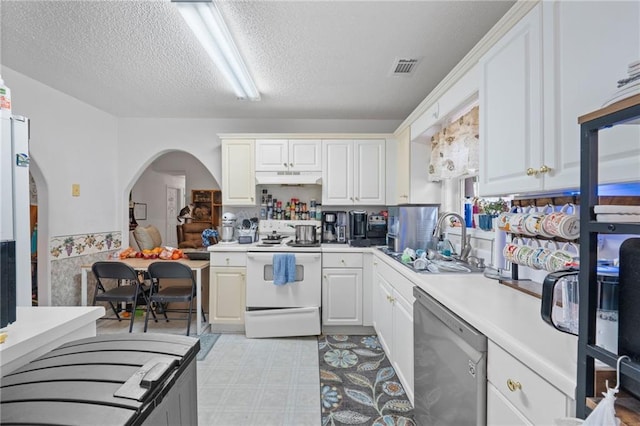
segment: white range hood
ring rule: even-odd
[[[317,171],[313,172],[309,171],[298,172],[288,171],[256,171],[255,177],[256,179],[256,184],[276,184],[293,185],[314,184],[321,185],[322,181],[322,171]]]

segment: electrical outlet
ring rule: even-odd
[[[81,196],[80,195],[80,185],[78,184],[72,184],[72,196],[77,197]]]

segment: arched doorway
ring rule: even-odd
[[[35,217],[31,217],[32,227],[31,233],[32,243],[32,267],[34,271],[32,275],[32,286],[33,304],[40,306],[51,306],[51,287],[49,253],[48,243],[49,239],[48,206],[48,187],[37,163],[32,157],[29,164],[30,182],[30,191],[31,211],[35,213]]]
[[[161,232],[163,244],[177,247],[177,234],[176,229],[178,212],[183,207],[191,202],[191,191],[205,189],[220,189],[219,185],[209,170],[193,155],[183,151],[173,150],[160,153],[155,159],[137,174],[129,187],[125,189],[127,204],[127,218],[129,214],[128,205],[133,206],[134,220],[138,226],[154,225]],[[143,216],[136,215],[143,212],[147,213]],[[145,208],[138,208],[141,204]]]

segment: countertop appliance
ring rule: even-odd
[[[578,270],[570,269],[572,270],[559,271],[549,274],[545,278],[543,283],[541,309],[541,315],[543,320],[557,329],[574,335],[578,335],[578,309],[579,305],[578,292]]]
[[[104,335],[72,341],[57,348],[3,377],[0,390],[0,423],[17,425],[52,424],[111,424],[115,425],[194,424],[198,423],[197,400],[196,356],[200,348],[199,340],[191,337],[162,334],[130,334]]]
[[[472,326],[468,324],[419,288],[414,287],[415,300],[414,305],[414,381],[414,414],[417,425],[486,425],[486,386],[487,338]]]
[[[295,244],[295,226],[320,226],[320,221],[311,220],[295,221],[268,220],[260,222],[259,228],[261,235],[269,236],[278,235],[283,236],[278,243],[274,243],[258,244],[248,247],[247,256],[246,304],[245,321],[245,336],[252,338],[319,335],[321,331],[320,311],[322,298],[321,270],[322,266],[320,243],[310,244]],[[280,285],[274,285],[274,271],[275,255],[293,254],[295,258],[295,282]]]
[[[344,211],[324,211],[322,214],[322,243],[338,243],[343,244],[347,242],[347,213]]]
[[[350,241],[362,239],[366,239],[367,211],[350,210],[349,213],[349,239]]]
[[[227,243],[234,242],[235,240],[236,215],[232,213],[227,212],[222,215],[222,228],[221,243]]]
[[[367,218],[367,238],[370,242],[370,245],[375,246],[384,245],[386,244],[387,226],[387,219],[384,214],[380,213],[370,213]]]
[[[541,316],[543,320],[558,330],[572,334],[578,335],[579,317],[579,272],[576,268],[548,274],[544,279],[542,291]],[[598,287],[596,321],[596,344],[613,353],[618,353],[618,326],[619,286],[619,268],[614,266],[598,266],[596,278]]]
[[[640,288],[638,284],[640,280],[640,238],[628,238],[620,245],[619,268],[619,311],[618,354],[627,355],[636,360],[640,355],[640,320],[640,312],[638,308],[640,304]],[[638,398],[640,397],[640,381],[623,374],[621,381],[623,388]]]
[[[0,219],[0,329],[16,320],[16,306],[31,306],[31,247],[29,206],[30,202],[29,183],[29,120],[18,116],[2,116],[0,120],[0,190],[1,194]]]
[[[404,248],[418,249],[437,248],[429,246],[433,238],[433,231],[436,226],[438,218],[438,206],[433,205],[429,206],[416,206],[405,206],[389,207],[388,214],[388,226],[387,241],[389,248],[394,252],[403,252]]]

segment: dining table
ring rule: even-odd
[[[194,272],[196,284],[196,299],[197,304],[196,309],[196,331],[199,336],[209,326],[207,322],[203,327],[202,307],[203,284],[209,285],[209,273],[210,260],[195,260],[185,259],[169,260],[155,259],[133,258],[126,258],[124,259],[115,259],[107,261],[118,261],[128,265],[138,272],[146,272],[150,264],[156,262],[179,262],[185,264]],[[91,271],[92,264],[81,265],[81,306],[87,306],[88,288],[88,275]]]

